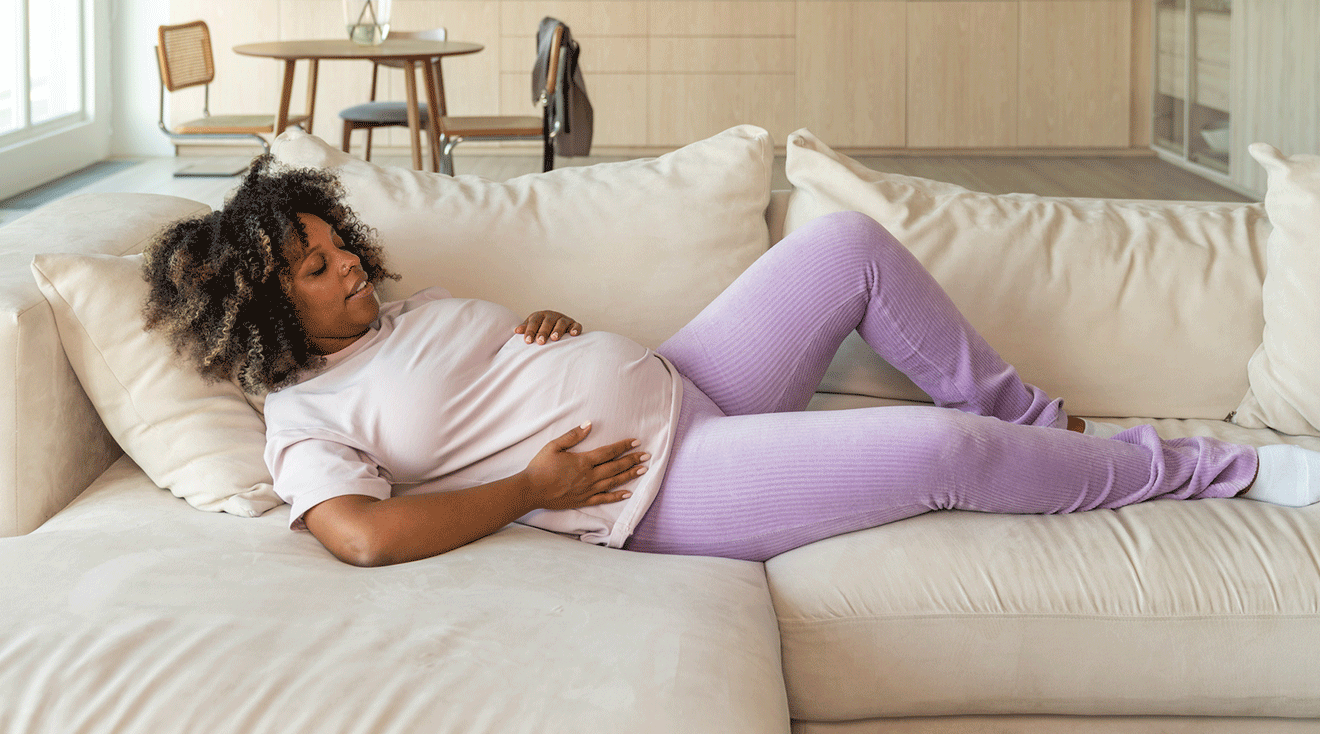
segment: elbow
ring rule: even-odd
[[[389,551],[388,544],[383,542],[370,532],[356,534],[335,548],[330,549],[333,554],[342,561],[351,565],[361,568],[371,568],[392,565],[400,561]]]
[[[399,562],[395,535],[373,510],[377,501],[358,496],[347,496],[327,501],[309,509],[304,518],[308,529],[332,555],[341,561],[357,567],[378,567]]]
[[[328,533],[325,528],[317,537],[331,554],[341,561],[357,567],[367,568],[389,565],[398,562],[389,538],[368,522],[356,522],[338,526]]]

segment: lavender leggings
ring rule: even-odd
[[[1010,513],[1058,513],[1117,507],[1158,497],[1184,499],[1234,496],[1252,482],[1257,464],[1254,449],[1206,438],[1161,440],[1150,425],[1133,428],[1107,440],[1067,431],[1062,402],[1025,383],[973,329],[921,264],[879,224],[859,213],[841,213],[817,219],[774,246],[696,318],[659,349],[685,376],[685,389],[674,448],[659,495],[625,547],[636,551],[719,556],[760,561],[813,541],[941,509]],[[890,407],[835,411],[803,411],[843,338],[854,330],[887,362],[907,374],[939,407]]]

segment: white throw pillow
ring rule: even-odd
[[[767,131],[745,124],[656,158],[564,168],[498,183],[468,175],[453,177],[401,168],[378,166],[346,154],[315,137],[294,129],[281,135],[272,148],[277,159],[294,167],[334,168],[347,190],[347,203],[363,221],[377,230],[388,264],[404,278],[382,286],[382,297],[393,301],[435,284],[458,296],[494,301],[523,314],[549,308],[569,314],[590,329],[616,332],[654,348],[689,321],[769,246],[765,213],[769,199],[773,146]]]
[[[154,482],[199,509],[253,517],[283,503],[274,492],[264,459],[265,429],[258,400],[251,403],[234,382],[209,383],[174,351],[160,334],[145,331],[141,312],[148,290],[141,274],[142,256],[47,254],[35,256],[32,267],[37,283],[53,309],[62,345],[81,383],[111,435]]]
[[[1268,180],[1264,205],[1273,228],[1268,241],[1263,297],[1264,324],[1262,341],[1247,366],[1251,390],[1238,409],[1235,422],[1246,427],[1268,427],[1292,435],[1320,435],[1320,156],[1305,154],[1286,156],[1272,146],[1260,142],[1249,146],[1249,153],[1267,170]]]
[[[917,256],[976,328],[1025,379],[1066,400],[1067,410],[1078,415],[1222,419],[1237,407],[1248,388],[1245,364],[1260,340],[1261,253],[1269,227],[1260,204],[1135,201],[984,194],[946,183],[874,171],[832,150],[804,129],[788,137],[786,170],[793,187],[785,218],[786,233],[823,214],[843,210],[860,210],[879,221]],[[921,400],[921,393],[853,337],[845,344],[820,389],[827,392]]]

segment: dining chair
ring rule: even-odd
[[[381,127],[408,127],[406,103],[401,101],[377,101],[379,67],[404,68],[405,64],[401,61],[378,61],[373,63],[369,101],[341,110],[338,116],[343,119],[342,150],[350,153],[351,134],[355,130],[366,129],[364,160],[370,161],[373,129]],[[447,32],[444,27],[419,31],[390,31],[389,39],[413,39],[443,41],[447,40]],[[419,121],[428,128],[429,112],[426,103],[418,103]],[[443,100],[443,82],[439,72],[440,59],[431,60],[436,67],[440,95]]]
[[[542,20],[543,28],[553,28],[545,67],[541,67],[540,56],[533,70],[533,85],[543,75],[544,80],[536,101],[541,108],[541,116],[444,116],[439,119],[440,151],[439,171],[452,176],[454,172],[452,152],[455,146],[467,140],[501,141],[506,140],[541,139],[543,147],[543,171],[551,171],[554,165],[556,137],[563,132],[568,121],[562,111],[566,108],[565,95],[576,72],[567,62],[569,43],[573,45],[572,51],[576,52],[576,42],[571,42],[567,26],[551,17]],[[583,92],[580,102],[590,109]],[[538,31],[538,50],[540,36]]]
[[[209,109],[209,86],[216,76],[209,29],[205,21],[198,20],[181,24],[159,26],[156,53],[160,82],[158,126],[177,147],[180,143],[222,139],[252,139],[260,143],[266,153],[271,149],[262,134],[274,133],[275,115],[212,115]],[[166,91],[171,93],[200,85],[204,88],[201,117],[177,124],[172,129],[165,121]],[[222,176],[234,175],[233,171],[200,172],[195,169],[176,171],[175,176],[217,175]],[[300,125],[310,118],[307,114],[289,116],[288,125]]]

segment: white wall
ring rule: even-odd
[[[169,23],[170,13],[170,0],[108,0],[112,2],[112,64],[113,106],[109,150],[111,156],[169,156],[174,154],[173,146],[157,127],[158,111],[159,77],[153,50],[158,26]]]

